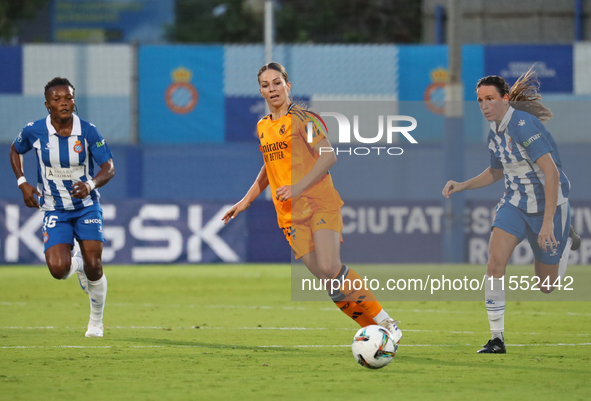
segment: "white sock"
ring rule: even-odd
[[[502,285],[502,278],[491,278],[487,275],[485,285],[485,302],[489,319],[490,329],[493,335],[493,338],[499,338],[503,339],[504,325],[505,299],[505,291]]]
[[[503,332],[492,332],[492,339],[498,338],[502,340],[504,343],[504,337]]]
[[[77,255],[76,257],[72,257],[71,260],[71,264],[69,273],[63,278],[62,277],[63,280],[67,279],[77,272],[78,271],[84,271],[83,268],[84,265],[83,260],[81,255]]]
[[[101,325],[102,323],[104,307],[107,293],[107,280],[104,274],[99,280],[95,281],[88,281],[88,291],[90,302],[91,311],[89,324]]]
[[[561,280],[563,280],[565,276],[572,244],[572,239],[573,238],[569,237],[566,244],[565,248],[559,262],[558,273],[559,276]]]
[[[378,324],[384,320],[390,317],[388,313],[383,309],[373,318],[373,319],[376,324]]]

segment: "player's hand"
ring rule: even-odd
[[[90,186],[91,185],[87,182],[78,181],[73,184],[73,188],[71,192],[72,197],[80,199],[83,199],[87,197],[90,193],[91,191]]]
[[[457,192],[461,192],[464,189],[462,183],[459,183],[452,180],[449,180],[445,185],[442,191],[442,195],[446,198],[449,198],[450,195]]]
[[[538,243],[541,249],[545,252],[547,252],[548,247],[552,253],[558,244],[554,235],[554,223],[551,221],[548,222],[543,222],[542,226],[538,235]]]
[[[235,218],[240,213],[247,209],[249,205],[246,201],[242,200],[241,201],[237,203],[233,206],[226,212],[222,218],[224,222],[224,224],[227,224],[230,220]]]
[[[292,198],[294,198],[300,195],[302,191],[301,191],[297,185],[285,185],[283,186],[278,188],[276,192],[276,199],[282,202],[284,202]]]
[[[35,196],[42,197],[36,188],[25,182],[19,186],[22,192],[25,205],[30,208],[35,208],[39,209],[40,206]]]

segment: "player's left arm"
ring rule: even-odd
[[[100,165],[101,168],[99,172],[93,177],[91,181],[94,182],[94,187],[97,188],[101,187],[108,183],[113,177],[115,175],[115,171],[114,164],[112,158]],[[76,198],[83,199],[89,195],[93,188],[89,181],[85,182],[80,181],[73,184],[72,196]]]
[[[87,197],[94,188],[98,188],[103,186],[111,180],[115,174],[112,152],[102,136],[98,131],[95,126],[91,124],[86,131],[89,155],[88,157],[92,157],[101,167],[100,171],[90,180],[85,182],[76,182],[73,186],[71,193],[73,197],[83,199]]]
[[[557,246],[556,239],[554,235],[554,225],[553,221],[557,206],[558,194],[560,182],[560,174],[557,167],[549,152],[536,159],[536,163],[545,175],[544,191],[545,195],[545,207],[542,227],[538,235],[538,243],[545,252],[548,244],[551,251]]]
[[[319,156],[312,168],[298,183],[291,185],[286,185],[277,189],[276,194],[277,199],[284,201],[298,196],[328,173],[329,169],[336,163],[337,159],[335,154],[328,139],[325,137],[320,140],[313,148],[314,150]],[[332,151],[327,151],[324,149],[329,149]]]

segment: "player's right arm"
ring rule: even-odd
[[[266,167],[263,165],[255,181],[244,197],[237,203],[228,210],[222,218],[222,219],[226,225],[229,220],[234,218],[240,213],[247,209],[250,205],[266,188],[269,184],[268,175],[267,177]]]
[[[19,185],[19,189],[21,189],[23,196],[24,202],[27,207],[39,209],[40,206],[35,196],[36,195],[40,197],[42,196],[35,187],[32,186],[25,181]],[[18,181],[19,178],[24,177],[23,160],[22,155],[17,152],[14,142],[10,148],[10,160],[13,171]]]
[[[453,193],[460,192],[464,190],[481,188],[492,184],[502,179],[504,175],[503,169],[498,169],[489,167],[477,176],[463,182],[458,182],[451,180],[447,182],[442,191],[442,195],[447,198]]]

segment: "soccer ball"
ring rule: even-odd
[[[377,325],[370,325],[359,330],[355,335],[352,344],[352,351],[355,358],[358,363],[363,366],[370,369],[379,369],[389,364],[394,357],[397,350],[397,346],[394,342],[389,331],[382,327]]]

